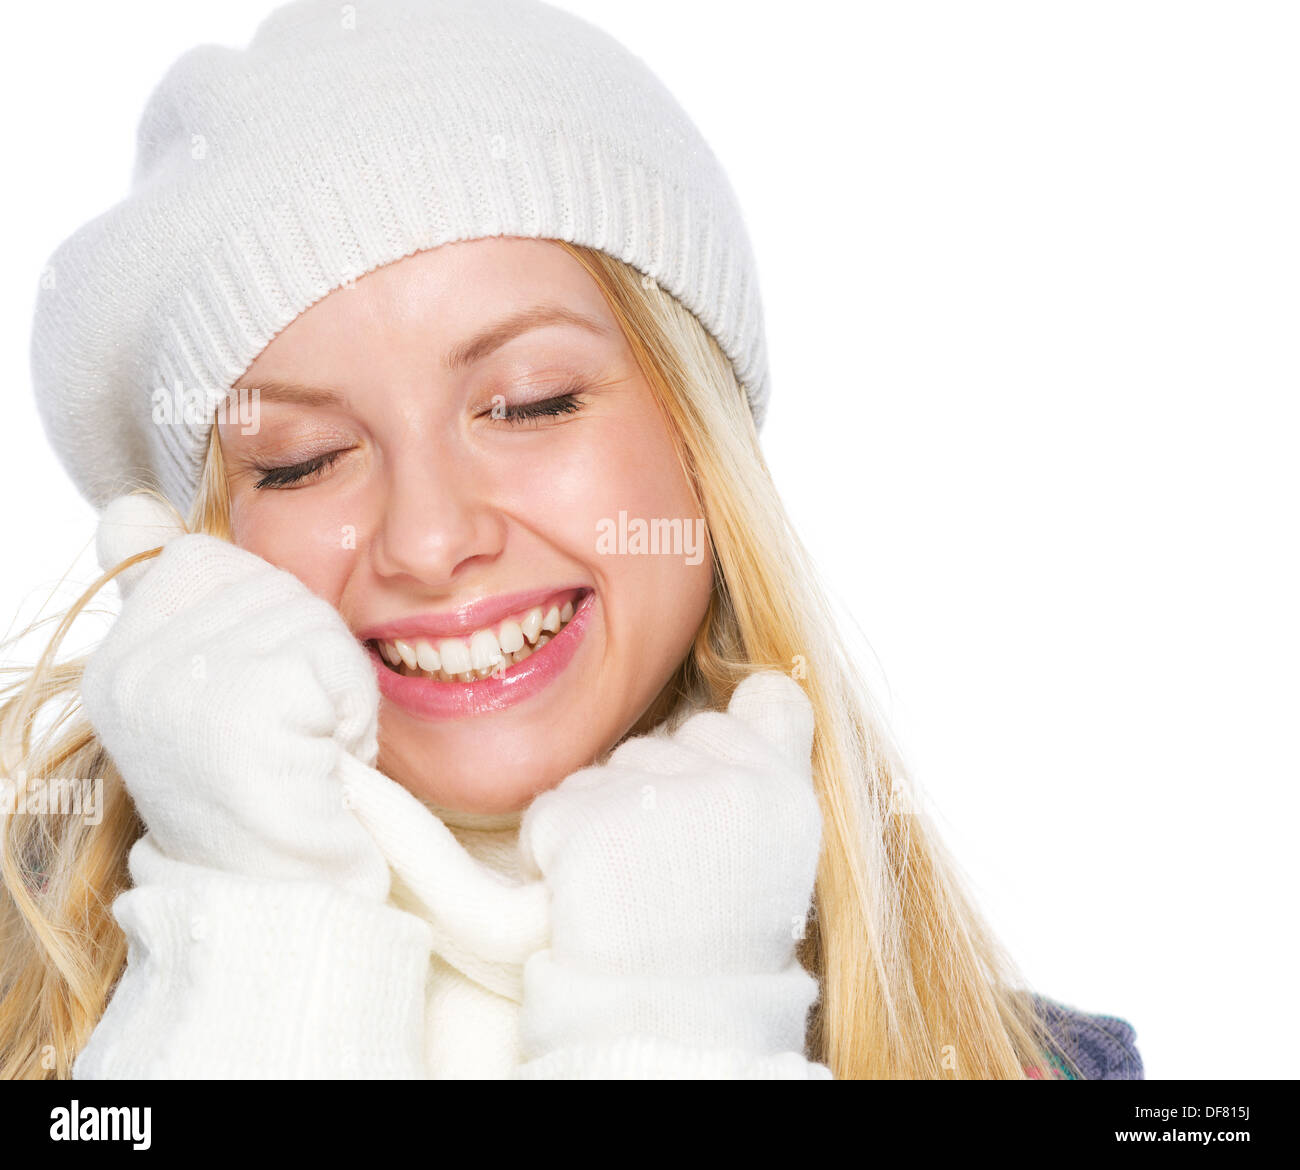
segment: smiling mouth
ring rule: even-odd
[[[367,644],[373,648],[389,671],[403,676],[447,683],[469,683],[500,676],[545,648],[552,638],[566,626],[591,591],[580,587],[541,606],[537,606],[461,637],[403,640],[371,639]]]

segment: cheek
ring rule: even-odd
[[[546,448],[497,469],[498,499],[508,498],[507,509],[549,547],[562,550],[593,582],[602,597],[608,653],[627,655],[642,670],[670,669],[689,645],[705,612],[713,582],[712,559],[703,526],[669,436],[656,415],[643,412],[631,418],[592,420],[560,438],[560,431]],[[609,533],[629,530],[636,521],[679,521],[680,552],[645,555],[610,552]]]
[[[665,427],[657,415],[641,408],[617,417],[595,418],[568,428],[560,428],[535,442],[494,456],[492,495],[515,519],[599,572],[601,563],[613,558],[597,555],[597,539],[609,524],[618,524],[620,512],[630,519],[678,519],[693,525],[696,516],[688,485]],[[618,560],[647,561],[661,558],[633,557]]]
[[[286,492],[283,497],[251,502],[244,500],[232,501],[231,519],[233,542],[272,564],[297,576],[312,592],[338,606],[355,561],[359,535],[354,519],[348,520],[348,508],[315,499],[310,507],[295,506]]]

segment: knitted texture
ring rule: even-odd
[[[196,533],[173,538],[130,592],[115,623],[88,661],[80,684],[83,708],[98,738],[120,771],[129,793],[161,853],[178,861],[258,878],[324,880],[379,903],[389,894],[389,868],[383,853],[349,809],[341,768],[344,758],[368,765],[376,758],[379,694],[373,665],[335,608],[291,574],[226,541]]]
[[[1144,1066],[1136,1045],[1136,1032],[1129,1022],[1116,1016],[1087,1013],[1038,995],[1035,999],[1035,1008],[1054,1038],[1074,1062],[1083,1078],[1089,1080],[1144,1080]],[[1062,1079],[1079,1079],[1058,1061],[1053,1060]]]
[[[177,536],[184,535],[185,530],[155,497],[143,493],[120,496],[110,503],[100,515],[96,533],[96,552],[98,561],[104,572],[109,572],[134,555],[165,544]],[[151,566],[152,561],[143,561],[119,573],[114,579],[122,596],[126,597]]]
[[[263,880],[166,859],[147,835],[131,853],[133,888],[120,896],[112,909],[128,940],[128,967],[73,1072],[76,1079],[174,1077],[395,1077],[411,1079],[830,1079],[829,1068],[805,1059],[802,1031],[790,1031],[788,1050],[772,1049],[773,1021],[802,1024],[816,983],[787,970],[721,980],[677,978],[671,989],[700,1025],[690,1038],[628,1029],[638,1005],[645,1003],[646,980],[627,975],[587,976],[581,984],[556,983],[537,996],[526,990],[525,970],[551,956],[550,902],[556,891],[533,876],[518,848],[519,824],[497,829],[449,828],[410,794],[376,771],[352,760],[344,766],[354,811],[388,858],[394,875],[388,904],[379,907],[326,881]],[[679,939],[690,939],[709,920],[703,907],[692,922],[680,921],[672,936],[638,942],[649,967],[661,970],[675,963]],[[688,856],[698,844],[692,824],[665,823],[662,852]],[[571,1025],[585,1014],[593,988],[606,1006],[623,999],[630,1013],[615,1019],[595,1007],[578,1038]],[[746,983],[755,994],[740,1002],[721,1002],[715,993]],[[569,886],[565,902],[596,894]],[[633,920],[622,937],[647,929]]]
[[[765,671],[746,678],[735,690],[727,711],[698,711],[671,733],[659,732],[627,740],[602,765],[581,769],[534,799],[524,814],[519,845],[525,869],[543,876],[552,892],[551,947],[527,960],[522,1028],[526,1058],[565,1069],[585,1066],[592,1051],[634,1052],[647,1036],[691,1051],[705,1037],[719,1067],[735,1077],[825,1077],[829,1070],[788,1056],[801,1053],[818,984],[796,959],[796,946],[810,909],[820,850],[821,818],[811,772],[813,708],[798,684],[779,672]]]
[[[137,479],[154,480],[182,512],[192,503],[214,411],[272,337],[327,293],[406,255],[450,242],[503,235],[564,240],[599,249],[637,268],[694,313],[726,352],[761,426],[768,394],[767,358],[756,266],[736,195],[709,144],[645,63],[591,24],[537,0],[301,0],[273,11],[243,50],[204,44],[179,57],[152,94],[141,119],[130,195],[72,235],[50,257],[38,296],[31,350],[33,380],[45,432],[82,494],[99,508]]]
[[[325,882],[265,880],[189,864],[165,856],[149,834],[132,848],[129,865],[134,887],[117,898],[112,910],[128,941],[127,967],[99,1023],[73,1065],[74,1079],[313,1078],[419,1079],[425,1075],[422,1023],[429,963],[430,927],[417,917]]]

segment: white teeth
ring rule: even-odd
[[[470,644],[471,668],[476,671],[488,670],[502,658],[502,651],[495,634],[489,630],[480,630],[473,635]]]
[[[459,639],[445,639],[439,643],[437,649],[443,669],[449,674],[458,676],[463,673],[468,672],[471,668],[471,656],[470,651],[465,642]]]
[[[543,612],[540,607],[535,607],[526,615],[521,627],[524,635],[529,643],[535,643],[542,626],[543,618]]]
[[[506,621],[501,626],[498,633],[498,638],[501,650],[507,654],[512,654],[522,648],[525,640],[521,626],[515,621]]]
[[[497,630],[487,629],[477,631],[468,638],[449,638],[433,643],[427,640],[377,640],[378,651],[396,672],[409,676],[422,674],[447,682],[470,682],[500,674],[512,665],[525,660],[548,642],[575,614],[575,605],[570,601],[561,606],[551,606],[547,611],[535,606],[520,620],[510,619],[503,622]]]

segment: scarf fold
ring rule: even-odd
[[[428,921],[434,929],[434,952],[468,978],[517,1003],[522,1003],[522,967],[528,956],[550,944],[549,894],[543,881],[520,879],[517,843],[521,813],[488,815],[459,813],[426,804],[385,775],[347,755],[342,771],[350,805],[388,859],[394,876],[388,902]]]

